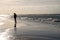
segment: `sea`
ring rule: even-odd
[[[15,24],[13,15],[0,15],[0,40],[60,40],[60,14],[31,14],[25,15],[27,14],[23,15],[17,15],[17,19],[15,20],[17,20],[16,27],[14,27]]]

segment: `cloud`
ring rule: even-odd
[[[8,5],[13,6],[17,6],[15,5],[20,6],[33,6],[37,5],[35,6],[44,5],[60,5],[60,0],[1,0],[0,3],[0,4],[8,6]]]
[[[36,13],[60,13],[60,0],[0,0],[0,11],[1,11],[1,13],[8,13],[11,12],[11,10],[13,10],[13,12],[17,12],[17,13],[35,13],[36,14]],[[3,10],[4,9],[4,10]],[[4,11],[4,12],[3,12]]]

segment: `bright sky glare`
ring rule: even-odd
[[[18,14],[60,14],[60,0],[0,0],[0,14],[11,14],[15,12]]]

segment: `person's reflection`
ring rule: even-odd
[[[17,35],[17,29],[18,28],[14,27],[14,34]]]

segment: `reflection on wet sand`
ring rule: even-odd
[[[17,29],[18,28],[14,27],[14,34],[17,35]]]
[[[10,30],[12,29],[8,29],[6,30],[0,34],[0,40],[13,40],[14,38],[12,34],[14,33]]]

